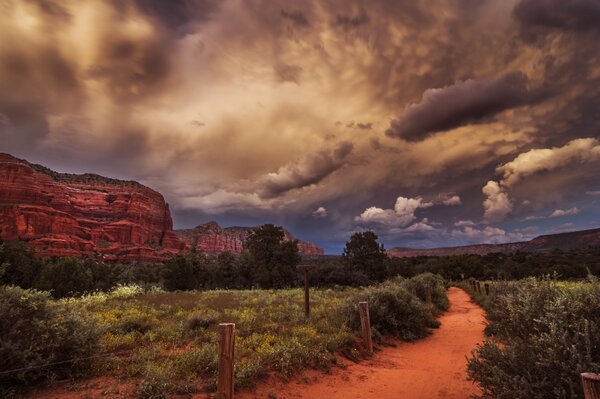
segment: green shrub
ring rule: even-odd
[[[600,372],[600,284],[596,283],[565,286],[549,281],[530,279],[508,287],[495,295],[495,301],[489,313],[491,331],[496,333],[496,340],[491,340],[477,347],[468,363],[469,376],[481,386],[485,397],[506,398],[569,398],[582,397],[580,372]],[[497,343],[498,338],[503,345]]]
[[[449,306],[449,302],[446,293],[446,282],[441,276],[430,273],[422,273],[406,281],[406,287],[410,292],[414,288],[418,297],[424,302],[426,299],[426,287],[431,287],[431,296],[432,302],[436,309],[440,312],[448,310]]]
[[[93,319],[88,316],[84,317],[69,305],[52,300],[47,292],[23,289],[11,286],[0,286],[0,353],[0,371],[24,369],[13,373],[0,374],[0,385],[15,385],[30,384],[52,379],[56,377],[65,377],[81,371],[90,365],[91,360],[85,359],[74,362],[66,362],[71,359],[88,357],[96,352],[100,335]],[[46,367],[50,363],[55,365]]]
[[[360,318],[356,304],[361,300],[368,301],[371,325],[379,334],[393,336],[408,341],[415,340],[427,336],[430,328],[434,328],[439,326],[429,307],[419,299],[406,290],[404,280],[397,279],[365,290],[357,297],[351,299],[344,310],[347,314],[349,326],[356,330],[360,329]]]
[[[202,312],[196,312],[191,314],[188,318],[186,322],[186,328],[193,331],[200,329],[205,329],[209,327],[217,322],[217,317],[219,316],[217,312],[204,311]]]

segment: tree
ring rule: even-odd
[[[387,276],[387,268],[388,258],[383,245],[377,242],[378,236],[372,231],[354,233],[346,244],[343,255],[344,259],[356,270],[364,272],[371,280],[378,281],[384,280]]]
[[[249,260],[252,264],[254,271],[252,280],[262,288],[281,288],[290,286],[297,282],[299,277],[296,267],[302,259],[298,253],[297,240],[285,240],[285,234],[283,228],[275,226],[271,224],[267,224],[253,230],[247,238],[245,242],[245,247],[249,254]]]
[[[93,289],[93,278],[92,273],[88,266],[77,259],[66,257],[57,259],[47,264],[43,269],[41,274],[34,284],[35,288],[52,292],[52,296],[56,298],[61,298],[71,296],[78,296]]]
[[[44,261],[38,256],[32,250],[24,241],[18,240],[4,242],[0,245],[2,248],[0,255],[0,265],[4,271],[0,279],[1,283],[16,285],[25,288],[31,288],[36,278],[44,267]]]
[[[217,264],[216,281],[216,286],[222,288],[232,288],[236,287],[236,257],[232,253],[228,252],[223,252],[218,255],[216,260]]]
[[[177,255],[170,260],[165,265],[165,269],[163,275],[164,281],[164,285],[167,290],[192,290],[198,288],[199,284],[198,277],[198,272],[195,260],[196,256],[194,253],[187,256],[183,255]]]

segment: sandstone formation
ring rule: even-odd
[[[47,168],[24,161],[7,154],[0,153],[0,236],[6,240],[22,239],[28,242],[39,253],[49,256],[92,256],[111,261],[161,261],[190,247],[185,231],[174,232],[169,207],[161,194],[137,182],[112,179],[93,174],[74,175],[55,172]],[[230,228],[222,229],[215,223],[208,223],[192,230],[199,238],[198,247],[210,253],[216,253],[224,251],[240,252],[250,228]],[[299,242],[299,251],[306,254],[322,254],[323,250],[309,243]],[[292,239],[290,233],[285,234],[288,239]]]
[[[183,249],[183,245],[173,233],[169,208],[161,194],[136,182],[111,179],[92,174],[77,175],[57,173],[38,165],[34,165],[6,154],[0,154],[0,223],[3,239],[22,239],[28,241],[40,254],[63,256],[98,256],[104,259],[125,261],[136,260],[160,260]]]
[[[514,253],[518,251],[523,252],[536,252],[551,251],[556,249],[563,250],[569,250],[596,246],[600,246],[600,229],[587,230],[539,236],[529,241],[501,244],[485,244],[453,247],[422,249],[400,248],[393,248],[387,251],[388,255],[398,257],[433,256],[448,256],[468,254],[472,254],[483,255],[491,253]]]
[[[197,249],[210,254],[216,254],[222,252],[229,252],[238,253],[242,251],[245,239],[253,228],[251,227],[231,227],[223,228],[213,221],[189,229],[175,230],[175,234],[186,244],[186,248],[191,248],[194,244]],[[298,240],[298,248],[299,252],[305,255],[323,255],[323,249],[311,243]],[[294,240],[293,235],[284,229],[285,240]]]

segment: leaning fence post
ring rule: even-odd
[[[359,302],[359,308],[361,323],[362,335],[366,345],[369,353],[373,353],[373,346],[371,334],[370,317],[369,315],[368,304],[367,302]]]
[[[425,286],[425,294],[427,304],[432,302],[431,291],[431,287],[429,286]]]
[[[489,283],[484,283],[484,287],[486,296],[489,296],[490,294],[490,287]]]
[[[584,399],[600,399],[600,374],[586,373],[582,373],[581,376],[584,394]]]
[[[220,338],[219,345],[219,373],[218,377],[217,394],[217,399],[233,399],[234,395],[234,355],[235,333],[235,323],[221,323],[219,326],[219,334]]]

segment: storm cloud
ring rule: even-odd
[[[2,2],[0,20],[0,151],[70,173],[94,172],[117,178],[137,180],[162,192],[171,205],[176,227],[191,227],[213,218],[224,225],[269,222],[285,224],[296,236],[314,241],[337,253],[352,230],[371,227],[382,236],[387,247],[451,245],[518,238],[521,231],[547,232],[560,227],[552,223],[573,223],[575,228],[591,228],[599,213],[596,193],[600,185],[594,172],[600,127],[600,72],[598,60],[598,1],[590,0],[391,1],[199,0],[43,0],[13,0]],[[407,199],[407,208],[390,207],[401,197]],[[412,212],[409,199],[424,198]],[[564,217],[548,218],[556,210],[566,211]]]
[[[424,92],[420,103],[408,106],[401,117],[390,122],[390,126],[385,132],[387,136],[401,138],[408,141],[415,141],[422,140],[434,133],[448,130],[472,123],[481,123],[488,120],[500,112],[526,104],[531,98],[531,94],[527,90],[527,77],[519,72],[512,72],[496,80],[468,80],[441,88],[429,89]]]

